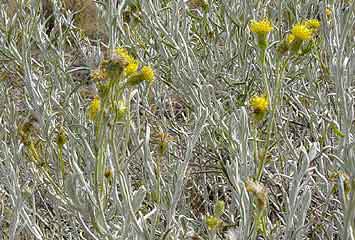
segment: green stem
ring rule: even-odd
[[[288,63],[288,59],[286,59],[283,65],[280,66],[280,64],[278,60],[277,67],[277,74],[276,83],[274,91],[274,96],[272,100],[271,115],[271,120],[267,130],[267,136],[263,154],[259,162],[259,164],[257,172],[257,180],[260,181],[264,167],[265,163],[265,157],[269,147],[271,139],[271,137],[274,127],[276,111],[278,107],[280,99],[283,73]]]
[[[266,67],[266,49],[262,49],[260,59],[261,64],[262,68],[262,76],[263,80],[267,93],[267,99],[271,99],[271,93],[269,83],[267,78]]]
[[[257,232],[261,232],[264,237],[266,237],[267,233],[266,226],[265,215],[264,210],[257,210],[256,213],[256,218]]]
[[[64,176],[65,163],[63,157],[63,145],[59,145],[58,148],[58,155],[60,167],[62,180],[63,180],[63,185],[64,183]]]
[[[259,161],[258,158],[259,160],[258,154],[259,156],[258,151],[258,145],[257,141],[258,133],[257,129],[255,126],[254,135],[254,150],[255,148],[254,154],[254,158],[257,164]],[[258,168],[258,173],[259,171],[259,169],[260,165]]]

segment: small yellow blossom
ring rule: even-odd
[[[129,77],[127,82],[129,86],[134,86],[139,84],[144,81],[151,83],[153,82],[155,76],[154,72],[152,68],[148,66],[143,66],[145,67],[142,67],[141,71],[137,72]]]
[[[317,19],[309,19],[311,20],[307,20],[305,23],[306,27],[312,30],[316,30],[320,28],[321,24],[320,23]]]
[[[304,41],[310,40],[312,37],[312,31],[304,24],[298,23],[294,25],[291,31],[292,33],[295,37],[295,39],[299,40]]]
[[[153,81],[154,80],[154,76],[155,76],[154,72],[152,68],[148,66],[144,66],[141,71],[143,80],[145,80],[149,82]]]
[[[89,119],[91,120],[95,120],[96,117],[98,112],[100,112],[101,108],[101,102],[99,96],[95,96],[93,100],[91,102],[89,106],[88,115],[89,115]]]
[[[325,9],[325,13],[326,17],[329,17],[327,18],[331,17],[332,13],[332,12],[331,8],[327,7]]]
[[[124,71],[125,71],[125,75],[128,76],[129,76],[135,73],[136,71],[137,73],[138,66],[138,62],[132,62],[128,64]]]
[[[250,105],[255,113],[263,113],[267,111],[269,103],[267,98],[264,96],[253,96],[250,101]]]
[[[129,62],[133,60],[133,57],[129,55],[128,51],[124,48],[116,48],[115,51],[116,54],[119,55],[127,60],[127,62]]]
[[[138,62],[138,61],[134,59],[135,58],[131,56],[126,49],[122,48],[117,48],[115,51],[116,55],[117,54],[124,59],[127,63],[127,65],[124,70],[126,76],[129,76],[137,72],[139,63]]]
[[[272,31],[273,29],[273,27],[270,21],[266,19],[259,21],[252,20],[250,24],[250,28],[251,32],[253,32],[259,34],[266,34]]]

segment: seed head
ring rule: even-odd
[[[113,175],[113,170],[111,168],[107,168],[105,171],[104,176],[107,178],[111,178]]]
[[[91,79],[95,81],[103,81],[107,79],[108,78],[107,73],[105,69],[97,69],[93,71],[90,75]]]
[[[31,142],[32,137],[38,137],[40,134],[41,129],[43,125],[43,122],[42,117],[40,113],[35,111],[31,111],[29,115],[21,125],[19,128],[19,133],[21,138],[21,142],[27,145]]]
[[[248,178],[245,182],[245,185],[247,192],[251,193],[255,196],[256,204],[257,209],[262,210],[266,208],[267,207],[268,199],[267,192],[263,184],[258,182],[255,182],[249,179]]]

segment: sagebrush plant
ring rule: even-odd
[[[355,143],[355,64],[355,1],[308,1],[170,0],[26,1],[3,1],[0,10],[0,239],[232,239],[336,239],[355,240]]]

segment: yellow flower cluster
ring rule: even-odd
[[[100,65],[100,69],[94,70],[91,74],[91,79],[95,81],[102,81],[110,79],[117,79],[122,72],[124,73],[124,76],[128,78],[128,84],[132,86],[137,84],[143,81],[153,82],[155,75],[154,70],[149,66],[143,66],[139,71],[139,62],[132,56],[128,52],[125,48],[116,48],[113,52],[110,60],[103,60]]]
[[[291,29],[291,33],[287,35],[278,48],[279,53],[283,55],[286,54],[289,50],[293,53],[299,53],[300,50],[304,41],[308,41],[312,39],[317,32],[321,25],[321,23],[316,19],[309,19],[304,22],[300,22],[295,24]]]
[[[265,113],[268,109],[269,104],[268,100],[266,96],[253,96],[250,101],[250,105],[254,112],[257,113]]]
[[[317,31],[320,27],[321,24],[320,23],[317,19],[310,19],[303,23],[298,23],[294,25],[291,31],[293,39],[292,41],[288,41],[288,42],[292,42],[293,40],[306,41],[311,40],[313,36],[313,33]]]
[[[127,65],[124,70],[126,76],[129,76],[137,72],[139,63],[138,62],[138,61],[134,59],[135,58],[131,56],[126,49],[122,48],[117,48],[116,50],[115,48],[115,53],[125,60],[127,63]]]
[[[146,81],[151,84],[154,80],[155,74],[154,75],[154,70],[149,66],[143,66],[142,69],[131,76],[129,77],[128,81],[128,85],[133,86],[134,86],[142,82],[142,81]]]
[[[253,32],[257,34],[266,34],[272,31],[273,29],[273,27],[270,21],[266,19],[259,21],[252,20],[250,24],[250,28],[251,32]]]
[[[143,81],[151,82],[153,81],[155,76],[154,71],[150,66],[143,66],[139,72],[138,70],[139,66],[139,62],[136,60],[130,55],[129,54],[127,50],[123,48],[117,48],[116,50],[115,48],[115,53],[125,62],[127,63],[124,69],[125,76],[130,78],[128,80],[129,85],[135,85]]]

